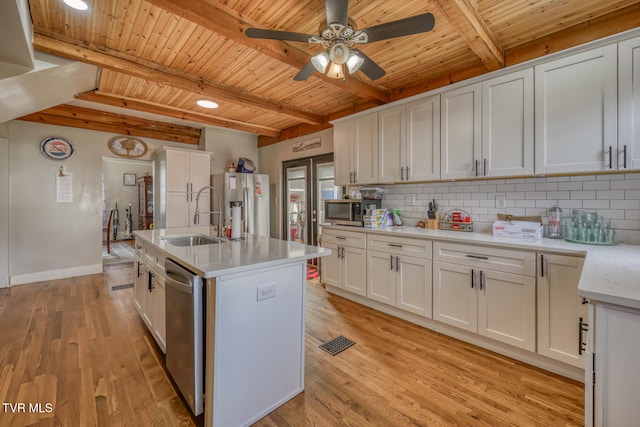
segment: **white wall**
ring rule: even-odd
[[[211,170],[212,174],[227,172],[231,160],[236,164],[239,157],[244,157],[252,160],[257,169],[257,173],[264,173],[259,167],[259,157],[257,145],[257,135],[218,128],[211,128],[209,127],[203,130],[204,136],[204,145],[205,151],[213,152]]]
[[[131,202],[132,220],[132,230],[138,230],[139,220],[138,214],[139,210],[138,186],[125,186],[123,182],[123,174],[136,174],[136,180],[146,174],[152,175],[152,162],[145,160],[137,160],[105,158],[103,161],[102,168],[104,183],[104,193],[105,211],[106,215],[102,219],[106,221],[110,209],[115,209],[117,203],[119,215],[118,239],[124,238],[125,234],[126,209]]]
[[[281,238],[282,234],[282,223],[281,218],[282,212],[282,163],[285,161],[331,153],[333,152],[333,127],[313,134],[285,141],[259,148],[259,153],[261,169],[260,173],[264,173],[269,174],[270,180],[270,194],[272,194],[271,201],[274,205],[275,209],[275,218],[270,219],[272,223],[275,219],[275,229],[270,237]],[[304,141],[317,139],[319,138],[321,142],[320,147],[303,151],[296,152],[292,151],[295,144]]]
[[[0,221],[0,236],[8,234],[9,258],[8,266],[10,285],[102,272],[102,157],[117,158],[107,149],[107,141],[117,134],[18,121],[11,121],[9,125],[9,224],[5,227]],[[46,159],[40,152],[40,143],[44,138],[55,135],[65,137],[75,145],[74,157],[62,162]],[[62,163],[73,176],[73,203],[66,204],[56,203],[55,192],[55,176]],[[185,145],[144,138],[151,150],[143,159],[150,160],[151,151],[164,145],[185,147]],[[2,177],[7,169],[3,167],[0,173],[0,188],[2,188]],[[4,204],[8,198],[0,196]]]

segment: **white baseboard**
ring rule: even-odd
[[[37,282],[67,278],[93,274],[98,274],[103,272],[103,263],[98,264],[89,265],[64,269],[54,270],[10,276],[9,281],[9,285],[12,286]]]

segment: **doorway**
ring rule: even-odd
[[[322,227],[324,220],[324,200],[342,197],[342,187],[334,185],[334,170],[333,153],[324,155],[283,162],[283,224],[283,239],[311,245],[318,245],[321,239]]]

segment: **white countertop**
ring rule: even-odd
[[[580,296],[602,302],[640,309],[640,245],[621,244],[616,246],[603,246],[573,243],[560,239],[522,239],[502,237],[496,237],[486,233],[423,229],[405,226],[376,229],[342,226],[323,225],[323,228],[416,238],[425,238],[431,240],[484,245],[534,251],[540,251],[585,257],[584,265],[579,283],[578,292]]]
[[[244,234],[244,240],[232,241],[226,239],[221,243],[185,247],[172,245],[162,238],[167,237],[194,234],[203,234],[215,237],[210,231],[209,226],[203,227],[179,228],[134,231],[135,236],[152,245],[168,257],[177,261],[202,277],[209,278],[243,272],[326,256],[332,252],[328,249],[249,234]]]

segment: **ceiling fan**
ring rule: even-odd
[[[293,78],[298,81],[304,81],[316,70],[333,78],[344,78],[344,67],[351,75],[359,69],[372,80],[382,78],[386,73],[381,67],[354,46],[397,37],[427,32],[433,29],[435,22],[433,14],[427,13],[359,30],[356,28],[355,21],[348,17],[348,0],[325,0],[326,20],[320,27],[320,35],[314,35],[283,31],[252,28],[246,28],[247,37],[288,41],[303,42],[322,45],[326,50],[312,57],[310,62]]]

